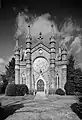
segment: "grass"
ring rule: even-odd
[[[31,100],[35,97],[32,95],[27,95],[25,96],[15,96],[17,97],[13,96],[15,97],[4,96],[0,97],[0,104],[1,102],[0,111],[0,119],[2,120],[6,119],[9,115],[11,115],[17,110],[25,106],[23,105],[22,101],[27,100]],[[20,104],[19,105],[19,103],[20,103]]]
[[[41,120],[52,120],[51,117],[50,115],[49,117],[50,112],[53,113],[54,111],[54,116],[56,111],[56,114],[60,114],[60,110],[63,117],[64,113],[63,115],[63,109],[65,113],[66,110],[68,110],[68,106],[72,104],[71,100],[75,99],[74,98],[73,96],[71,97],[67,96],[69,97],[63,96],[58,96],[50,95],[46,97],[49,99],[41,101],[36,100],[32,100],[34,99],[34,96],[32,95],[27,95],[25,96],[20,96],[12,97],[4,96],[0,98],[1,103],[3,107],[0,107],[0,114],[3,115],[1,120],[3,120],[7,118],[9,116],[15,113],[15,112],[21,115],[24,111],[27,114],[32,114],[30,113],[36,114],[40,114],[39,112],[41,112],[41,115],[39,118]],[[43,113],[47,113],[47,115],[44,119],[43,117]],[[74,107],[75,105],[73,101]],[[36,118],[32,119],[34,120]],[[33,112],[34,109],[34,113]],[[59,118],[59,115],[58,116]]]
[[[34,99],[34,96],[32,95],[28,95],[24,96],[4,96],[0,98],[0,103],[1,101],[2,106],[10,105],[15,103],[24,101],[25,100],[29,100]]]

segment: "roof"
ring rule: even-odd
[[[47,46],[42,43],[44,42],[39,42],[39,43],[32,47],[31,51],[32,53],[37,50],[37,49],[42,48],[48,52],[50,53],[50,50],[48,46],[47,48]]]

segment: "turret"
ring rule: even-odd
[[[51,25],[51,29],[52,35],[50,39],[50,44],[49,42],[50,46],[50,68],[51,74],[52,72],[54,76],[55,70],[55,64],[56,50],[56,39],[55,38],[53,25]]]
[[[65,91],[64,88],[64,86],[67,80],[67,48],[64,41],[63,42],[61,46],[61,52],[62,62],[64,63],[62,67],[62,76],[63,84],[61,86],[64,91]]]
[[[31,89],[32,84],[31,77],[31,43],[32,45],[31,40],[32,39],[30,33],[30,25],[28,25],[28,35],[26,37],[26,55],[27,53],[26,62],[26,69],[27,79],[27,83],[26,83],[29,89]]]
[[[16,38],[16,42],[15,51],[15,84],[20,84],[20,51],[19,44],[19,40],[20,39]]]
[[[61,53],[62,61],[67,61],[67,48],[64,42],[63,45],[61,47]]]

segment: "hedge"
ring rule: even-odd
[[[26,85],[22,84],[16,84],[18,85],[14,84],[8,84],[5,91],[5,95],[8,96],[22,96],[29,93],[28,87]]]
[[[65,92],[60,88],[58,88],[55,93],[56,94],[61,95],[65,95]]]
[[[19,84],[21,85],[16,85],[16,95],[18,96],[22,96],[29,93],[28,87],[24,84]]]
[[[14,84],[8,84],[5,91],[5,95],[8,96],[16,96],[16,85]]]

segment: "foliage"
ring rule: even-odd
[[[4,94],[5,92],[6,87],[8,83],[6,82],[4,83],[0,83],[0,94]]]
[[[16,85],[14,84],[8,84],[5,91],[5,95],[8,96],[15,96],[16,94]]]
[[[75,89],[75,85],[71,82],[66,82],[65,86],[64,87],[66,94],[67,95],[74,95],[76,93],[74,92],[76,88]]]
[[[65,90],[67,95],[70,95],[74,93],[75,89],[75,85],[74,80],[75,76],[74,71],[75,73],[74,63],[75,61],[73,55],[71,55],[68,60],[67,71],[67,81],[64,87]]]
[[[74,57],[75,56],[71,55],[68,60],[67,71],[67,81],[64,87],[65,90],[67,95],[75,95],[76,92],[82,92],[82,78],[81,75],[82,77],[82,72],[80,68],[75,69],[74,65],[75,63]]]
[[[65,92],[60,88],[58,88],[55,93],[56,94],[61,95],[65,95]]]
[[[24,95],[29,93],[28,87],[26,85],[22,84],[17,84],[19,85],[13,84],[8,84],[6,88],[5,95],[8,96],[24,96]]]
[[[52,95],[53,93],[54,95],[56,90],[54,88],[50,88],[48,92],[48,94]]]
[[[16,85],[16,96],[24,96],[24,95],[29,93],[28,87],[24,84],[20,84]]]
[[[11,58],[13,59],[10,61],[8,66],[4,66],[6,67],[6,78],[10,83],[12,79],[12,82],[15,78],[15,58]]]
[[[15,58],[11,58],[13,59],[9,62],[9,64],[5,66],[6,70],[6,74],[2,75],[1,76],[3,82],[11,82],[15,80]]]

